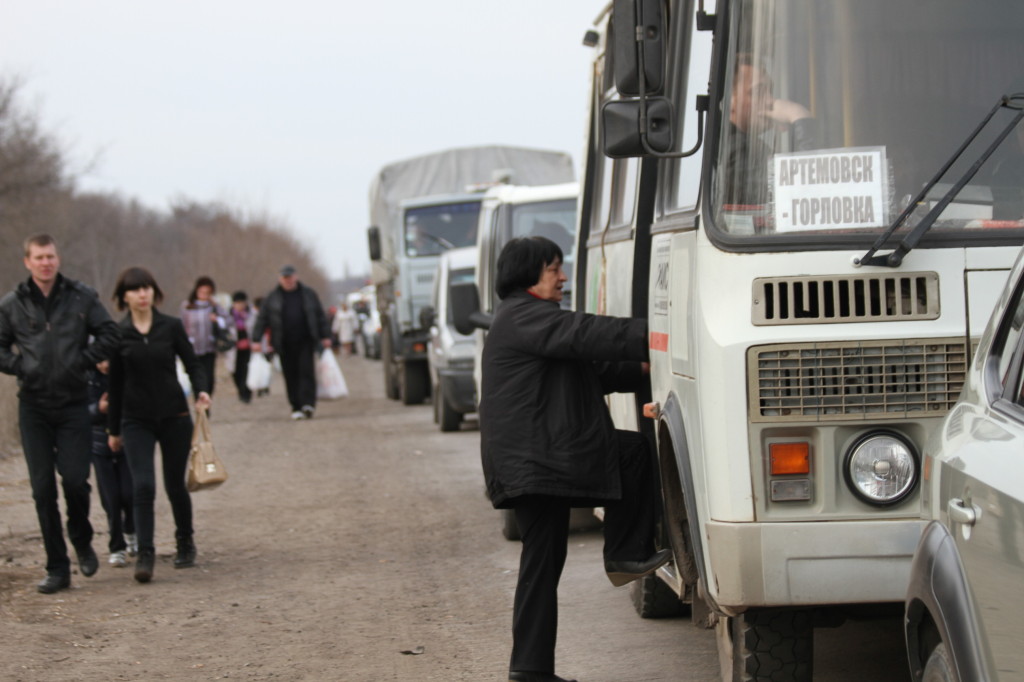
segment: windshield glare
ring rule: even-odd
[[[405,211],[405,254],[411,257],[436,256],[450,249],[476,245],[477,224],[480,208],[480,201],[471,201],[458,203],[409,208]]]
[[[931,0],[923,12],[920,3],[903,0],[743,0],[734,6],[716,161],[711,188],[715,227],[734,237],[765,238],[783,234],[808,240],[858,237],[868,242],[892,222],[986,116],[1002,96],[1024,91],[1024,4],[1015,0]],[[932,227],[929,238],[954,233],[963,239],[997,230],[1017,230],[1024,226],[1024,130],[1012,133]],[[923,201],[922,215],[958,180],[1017,112],[1003,109]],[[919,218],[916,213],[900,231],[912,228]]]

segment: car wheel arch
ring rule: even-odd
[[[964,681],[990,679],[985,662],[988,658],[987,649],[980,627],[964,568],[954,539],[942,522],[932,521],[924,530],[913,559],[905,616],[905,631],[908,656],[913,679],[920,679],[932,650],[940,643],[945,643],[959,679]]]

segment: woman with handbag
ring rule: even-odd
[[[227,313],[212,300],[216,290],[214,281],[209,276],[201,276],[196,280],[188,299],[181,304],[179,314],[190,342],[203,367],[208,379],[208,391],[212,396],[214,385],[216,360],[218,351],[228,351],[235,345],[230,331]]]
[[[196,551],[193,539],[192,506],[185,479],[191,445],[193,425],[185,396],[176,374],[176,359],[180,358],[188,374],[197,409],[206,410],[210,404],[208,377],[190,343],[181,320],[161,313],[153,306],[163,301],[163,294],[149,270],[132,266],[122,272],[117,281],[113,297],[119,310],[130,311],[120,323],[121,341],[111,360],[110,372],[108,418],[109,445],[115,452],[124,449],[133,480],[134,513],[138,546],[138,555],[134,576],[142,584],[151,580],[155,561],[154,530],[154,506],[156,483],[154,459],[156,443],[160,444],[165,492],[170,502],[176,527],[177,552],[173,562],[176,569],[195,565]]]

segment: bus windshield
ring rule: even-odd
[[[725,66],[716,157],[711,180],[712,229],[736,242],[774,240],[781,244],[870,243],[895,220],[1004,96],[1024,92],[1024,4],[1016,0],[930,0],[925,7],[909,0],[739,0],[730,13],[730,53]],[[1019,242],[1024,234],[1024,126],[1016,126],[933,224],[922,244],[965,244],[977,239]],[[1011,126],[1017,111],[1009,107],[1000,111],[928,194],[895,236],[903,236],[961,178],[1003,130]]]

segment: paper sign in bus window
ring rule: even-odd
[[[777,155],[773,158],[773,178],[775,217],[775,227],[778,232],[833,230],[878,227],[888,224],[888,174],[884,147],[840,149]]]

